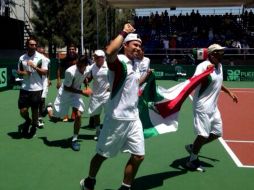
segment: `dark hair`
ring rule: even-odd
[[[88,65],[89,64],[89,60],[87,56],[85,55],[81,55],[83,56],[79,56],[78,61],[80,64]]]
[[[32,40],[36,42],[37,44],[37,39],[33,36],[29,37],[26,41],[26,47],[28,47],[30,41]]]
[[[69,43],[67,46],[67,52],[70,47],[74,47],[76,50],[77,46],[73,43]]]

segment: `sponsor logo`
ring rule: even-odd
[[[155,76],[158,77],[163,77],[164,76],[164,72],[160,71],[155,71]]]
[[[230,81],[253,81],[254,79],[254,73],[253,71],[249,71],[233,70],[227,70],[227,80]]]
[[[248,71],[244,72],[241,72],[240,76],[241,74],[240,79],[242,81],[253,81],[254,79],[254,72]]]
[[[7,68],[0,68],[0,88],[8,86],[7,85]]]
[[[240,75],[241,71],[239,70],[227,70],[227,80],[230,81],[240,81]]]

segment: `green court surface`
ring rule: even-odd
[[[94,155],[96,142],[92,139],[95,131],[82,128],[80,132],[81,148],[81,152],[75,152],[69,147],[73,129],[73,123],[66,123],[62,122],[54,123],[50,122],[45,117],[45,128],[37,130],[37,136],[32,139],[27,139],[21,138],[17,132],[17,126],[23,121],[19,115],[17,104],[19,90],[8,90],[10,91],[0,92],[0,120],[1,124],[0,131],[0,190],[75,190],[79,189],[79,180],[87,175],[90,159]],[[149,190],[147,189],[166,190],[174,189],[181,190],[195,190],[199,189],[210,190],[220,189],[225,190],[253,190],[253,184],[254,168],[238,168],[220,143],[216,141],[206,146],[202,149],[200,159],[206,168],[206,172],[191,172],[182,167],[187,159],[188,155],[183,145],[191,143],[194,138],[192,126],[192,120],[191,101],[187,98],[181,110],[179,120],[179,128],[177,132],[166,134],[151,138],[146,140],[146,154],[145,159],[138,172],[134,186],[134,190]],[[119,153],[117,157],[107,160],[103,165],[97,177],[97,181],[96,190],[115,190],[121,185],[123,174],[123,169],[128,158],[128,154]],[[254,82],[225,82],[226,86],[234,88],[254,88]],[[53,102],[56,94],[55,82],[50,90],[47,102]],[[159,81],[158,83],[165,87],[169,87],[177,83],[172,81]],[[85,127],[88,123],[88,118],[85,114],[82,121]]]

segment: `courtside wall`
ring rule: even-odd
[[[195,70],[195,66],[193,65],[175,65],[175,66],[160,64],[151,64],[151,68],[155,70],[156,79],[163,80],[184,80],[192,76]],[[13,75],[12,74],[12,69],[16,70],[17,68],[17,60],[11,59],[0,59],[0,91],[6,90],[18,87],[18,85],[15,81],[15,79]],[[224,80],[227,81],[254,81],[254,66],[225,66],[223,67],[224,71]],[[52,80],[56,79],[56,72],[58,65],[59,60],[57,59],[51,59],[50,70],[50,79]],[[179,75],[179,73],[185,75]]]

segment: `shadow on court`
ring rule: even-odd
[[[13,139],[17,139],[15,140],[19,139],[23,139],[23,136],[18,132],[9,132],[8,135]]]
[[[23,127],[23,123],[21,124],[19,124],[17,128],[18,131],[6,133],[13,139],[17,139],[15,140],[22,139],[24,138],[22,134],[21,135],[21,130]]]
[[[169,166],[172,168],[177,169],[177,171],[169,171],[160,173],[152,174],[136,178],[133,185],[133,189],[136,190],[141,190],[139,189],[145,190],[152,189],[161,186],[163,186],[163,181],[168,179],[171,178],[186,174],[188,171],[193,172],[186,167],[186,162],[188,161],[189,157],[185,157],[183,158],[177,159],[172,162]],[[205,167],[214,167],[213,165],[206,162],[202,160],[200,160],[202,166]],[[201,156],[201,158],[204,158],[213,161],[218,161],[218,160],[211,158]]]
[[[92,131],[95,131],[95,127],[91,127],[90,125],[85,125],[87,126],[83,126],[80,128]]]
[[[65,148],[70,148],[71,142],[71,138],[63,139],[59,140],[55,140],[51,141],[46,138],[48,137],[39,137],[39,139],[42,139],[43,143],[48,146],[51,147],[57,147],[67,149]]]
[[[43,143],[48,146],[51,147],[57,147],[67,149],[65,148],[70,148],[71,146],[72,137],[66,138],[68,139],[53,140],[51,141],[46,138],[48,137],[39,137],[39,139],[42,139]],[[95,135],[79,135],[79,139],[89,140],[93,140],[94,136]]]
[[[163,181],[170,178],[185,174],[186,172],[187,174],[187,170],[182,170],[178,171],[171,171],[159,173],[153,174],[148,175],[136,178],[134,182],[133,187],[132,189],[137,190],[146,190],[155,188],[161,186],[163,186]]]
[[[188,157],[184,157],[184,158],[177,159],[170,164],[170,167],[181,170],[193,171],[194,170],[190,170],[186,167],[186,163],[189,159],[189,155]],[[204,161],[203,159],[209,160],[214,162],[219,160],[203,156],[199,156],[200,159],[201,157],[200,162],[201,166],[203,166],[205,168],[214,167],[213,165]]]

